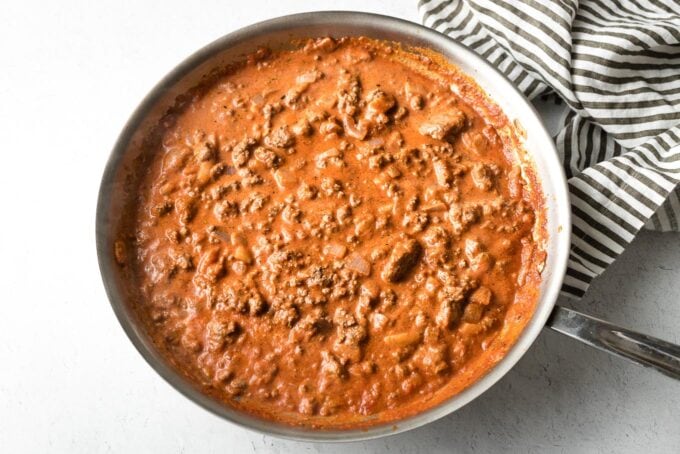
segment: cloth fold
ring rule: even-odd
[[[563,295],[581,297],[593,279],[604,271],[643,228],[662,231],[680,231],[680,4],[673,0],[513,0],[419,0],[418,5],[424,24],[448,35],[471,48],[500,70],[531,99],[548,94],[559,96],[571,109],[555,139],[568,179],[573,215],[572,245],[567,274],[562,289]]]

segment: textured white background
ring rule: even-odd
[[[414,0],[264,1],[260,0],[196,2],[178,1],[115,1],[51,2],[3,1],[0,9],[0,453],[79,452],[173,453],[310,452],[489,452],[510,450],[521,452],[680,452],[680,383],[580,345],[557,334],[545,331],[530,351],[503,380],[483,396],[455,414],[420,429],[383,440],[346,445],[315,445],[283,441],[244,431],[205,412],[170,388],[144,361],[125,336],[107,302],[98,273],[94,243],[94,214],[99,180],[110,149],[125,120],[141,98],[175,64],[201,46],[236,28],[277,15],[316,9],[368,10],[419,21]],[[575,307],[680,343],[680,235],[644,234]]]

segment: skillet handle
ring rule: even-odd
[[[649,336],[622,328],[588,315],[557,305],[550,316],[546,326],[556,331],[596,348],[627,359],[644,366],[652,368],[676,380],[680,380],[680,346]]]

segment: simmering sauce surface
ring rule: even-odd
[[[394,420],[436,405],[478,379],[504,355],[533,313],[543,255],[539,242],[543,203],[538,186],[518,157],[515,143],[500,134],[508,121],[471,81],[431,58],[364,38],[308,40],[294,50],[272,53],[264,49],[202,84],[164,117],[158,144],[147,151],[152,157],[137,194],[132,226],[115,245],[115,255],[139,293],[133,305],[155,344],[173,366],[208,393],[239,410],[285,423],[318,427],[360,427]]]

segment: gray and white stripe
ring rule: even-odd
[[[663,231],[680,231],[680,3],[673,0],[532,0],[419,0],[418,5],[425,24],[465,44],[496,66],[531,99],[543,94],[556,94],[571,109],[555,139],[569,182],[573,216],[572,249],[563,294],[581,297],[593,278],[602,273],[626,247],[641,228]]]

